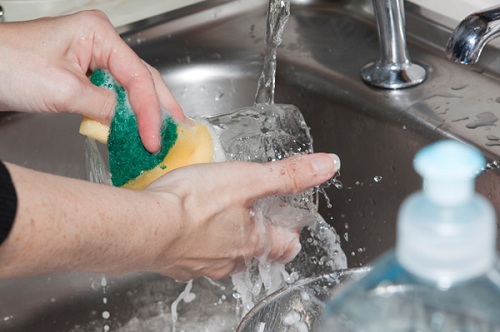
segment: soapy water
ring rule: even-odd
[[[214,282],[205,278],[196,279],[186,284],[176,282],[171,279],[145,275],[144,279],[138,281],[134,287],[118,290],[124,293],[120,298],[119,310],[111,300],[103,312],[95,312],[92,321],[80,326],[75,326],[67,332],[100,332],[104,331],[123,332],[178,332],[187,331],[226,332],[233,331],[239,320],[235,313],[236,301],[233,296],[232,286],[229,279]],[[108,293],[117,292],[112,283],[107,285]],[[109,318],[104,320],[101,316],[105,310],[110,314]]]
[[[258,201],[255,205],[256,219],[270,224],[275,227],[294,228],[303,228],[300,238],[301,249],[295,258],[288,265],[270,261],[264,256],[247,263],[247,269],[232,276],[234,288],[240,295],[243,316],[258,302],[268,295],[287,285],[295,282],[300,279],[326,274],[347,267],[346,257],[340,246],[339,235],[324,220],[316,210],[315,206],[311,201],[305,202],[304,196],[296,196],[292,197],[271,197]]]

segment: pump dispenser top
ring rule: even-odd
[[[482,274],[493,266],[496,255],[495,243],[496,237],[495,213],[489,202],[474,191],[474,180],[485,164],[485,159],[478,150],[457,141],[445,140],[428,146],[419,151],[414,160],[414,168],[423,177],[423,190],[409,197],[403,204],[399,212],[396,251],[396,257],[404,268],[421,277],[445,285],[464,280]]]
[[[441,206],[449,206],[460,205],[472,198],[474,194],[474,185],[475,179],[485,164],[485,159],[477,149],[465,145],[456,141],[447,140],[425,147],[416,154],[414,161],[414,167],[416,171],[423,179],[423,187],[424,193],[427,199]]]

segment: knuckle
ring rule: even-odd
[[[280,173],[283,177],[283,188],[286,192],[291,193],[295,193],[299,191],[301,181],[297,173],[297,170],[293,162],[288,164],[288,162],[284,164]]]
[[[114,109],[116,101],[116,99],[114,95],[111,91],[109,91],[104,99],[102,106],[99,111],[99,118],[104,120],[108,123],[110,121],[114,113]]]
[[[90,9],[92,10],[87,10],[79,12],[76,14],[81,20],[87,24],[90,22],[100,22],[102,23],[109,22],[109,18],[108,17],[102,10],[96,9]]]

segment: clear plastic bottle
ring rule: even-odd
[[[419,151],[414,162],[415,169],[423,178],[423,190],[412,195],[402,204],[399,214],[396,248],[375,262],[374,267],[366,276],[338,292],[327,304],[322,319],[321,332],[349,332],[353,331],[374,332],[500,332],[500,273],[494,267],[496,259],[496,232],[495,213],[490,203],[474,191],[475,177],[485,164],[484,158],[477,150],[456,141],[447,140],[432,144]]]

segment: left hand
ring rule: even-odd
[[[160,146],[159,135],[161,120],[160,104],[164,107],[177,119],[185,118],[182,110],[165,84],[159,72],[139,58],[134,52],[120,37],[105,14],[99,11],[84,11],[72,15],[21,22],[0,24],[0,79],[2,83],[0,87],[0,110],[11,110],[33,112],[71,112],[83,114],[108,125],[114,113],[115,97],[111,91],[96,87],[90,83],[87,74],[96,69],[108,69],[115,78],[128,92],[131,105],[138,119],[139,132],[146,148],[152,152],[158,151]]]

